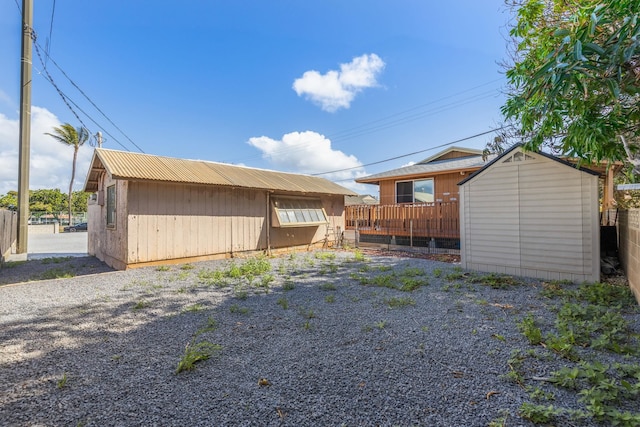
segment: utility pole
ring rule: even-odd
[[[19,162],[18,195],[17,245],[16,254],[27,254],[29,203],[29,183],[30,149],[31,105],[32,61],[32,39],[33,23],[32,0],[22,0],[22,30],[21,63],[20,127],[19,144]]]

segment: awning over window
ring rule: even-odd
[[[326,213],[323,208],[320,199],[294,198],[275,197],[271,200],[273,201],[274,214],[272,217],[272,225],[275,227],[293,227],[316,226],[328,223]]]

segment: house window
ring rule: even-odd
[[[106,223],[107,227],[111,228],[115,228],[116,214],[116,189],[115,184],[111,186],[107,187],[107,219]]]
[[[273,198],[274,213],[272,223],[274,227],[290,227],[315,226],[328,223],[326,214],[319,199],[289,198]]]
[[[425,180],[401,181],[396,182],[396,203],[432,203],[434,200],[434,183],[433,179],[423,179]]]

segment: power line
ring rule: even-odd
[[[141,152],[144,153],[144,150],[140,147],[113,122],[86,94],[67,74],[57,63],[51,56],[49,51],[50,45],[44,50],[37,42],[37,36],[34,28],[31,29],[33,43],[36,49],[39,59],[43,66],[44,75],[40,72],[38,73],[53,86],[59,94],[69,109],[79,121],[83,127],[87,128],[70,104],[72,104],[88,118],[106,134],[110,136],[114,141],[127,151],[131,151],[119,141],[87,113],[83,110],[67,95],[60,89],[47,69],[46,64],[49,59],[58,69],[71,83],[91,104],[98,112]],[[56,0],[53,0],[52,12],[49,33],[49,41],[52,35],[54,17],[56,5]],[[14,1],[21,14],[21,8],[17,0]],[[43,50],[47,60],[43,60],[40,50]]]
[[[502,79],[497,79],[424,104],[381,118],[326,136],[334,143],[377,132],[408,123],[428,116],[437,114],[474,102],[491,97],[496,95],[496,89],[494,89],[443,105],[438,106],[429,110],[392,120],[391,119],[402,115],[437,103],[444,100],[452,98],[499,81]],[[298,146],[292,148],[288,147],[273,151],[268,154],[272,155],[301,151],[308,147],[311,143],[296,145]],[[243,160],[262,156],[261,155],[249,156],[237,160]],[[381,123],[374,126],[368,126],[376,123]]]
[[[336,170],[320,173],[310,174],[313,176],[317,176],[346,171],[363,168],[369,166],[375,165],[402,158],[411,156],[451,145],[471,139],[491,133],[501,130],[510,126],[503,126],[470,136],[453,141],[426,149],[417,151],[410,153],[374,162],[353,167]],[[351,180],[354,178],[346,179],[347,180]]]
[[[47,59],[50,55],[51,46],[52,42],[52,35],[54,19],[56,4],[56,0],[53,0],[49,32],[49,36],[46,43],[45,50],[47,57]],[[45,69],[46,67],[46,60],[45,62]]]
[[[112,125],[130,142],[137,148],[140,152],[145,153],[143,149],[139,146],[126,134],[95,104],[81,88],[77,85],[57,63],[54,59],[47,55],[53,64],[58,68],[65,78],[67,78],[72,85],[84,96],[99,113]]]

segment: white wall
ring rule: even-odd
[[[469,269],[540,278],[550,280],[599,281],[599,252],[598,177],[553,160],[537,153],[524,153],[519,146],[509,152],[461,186],[461,250],[462,266]],[[518,152],[519,162],[513,157]]]

